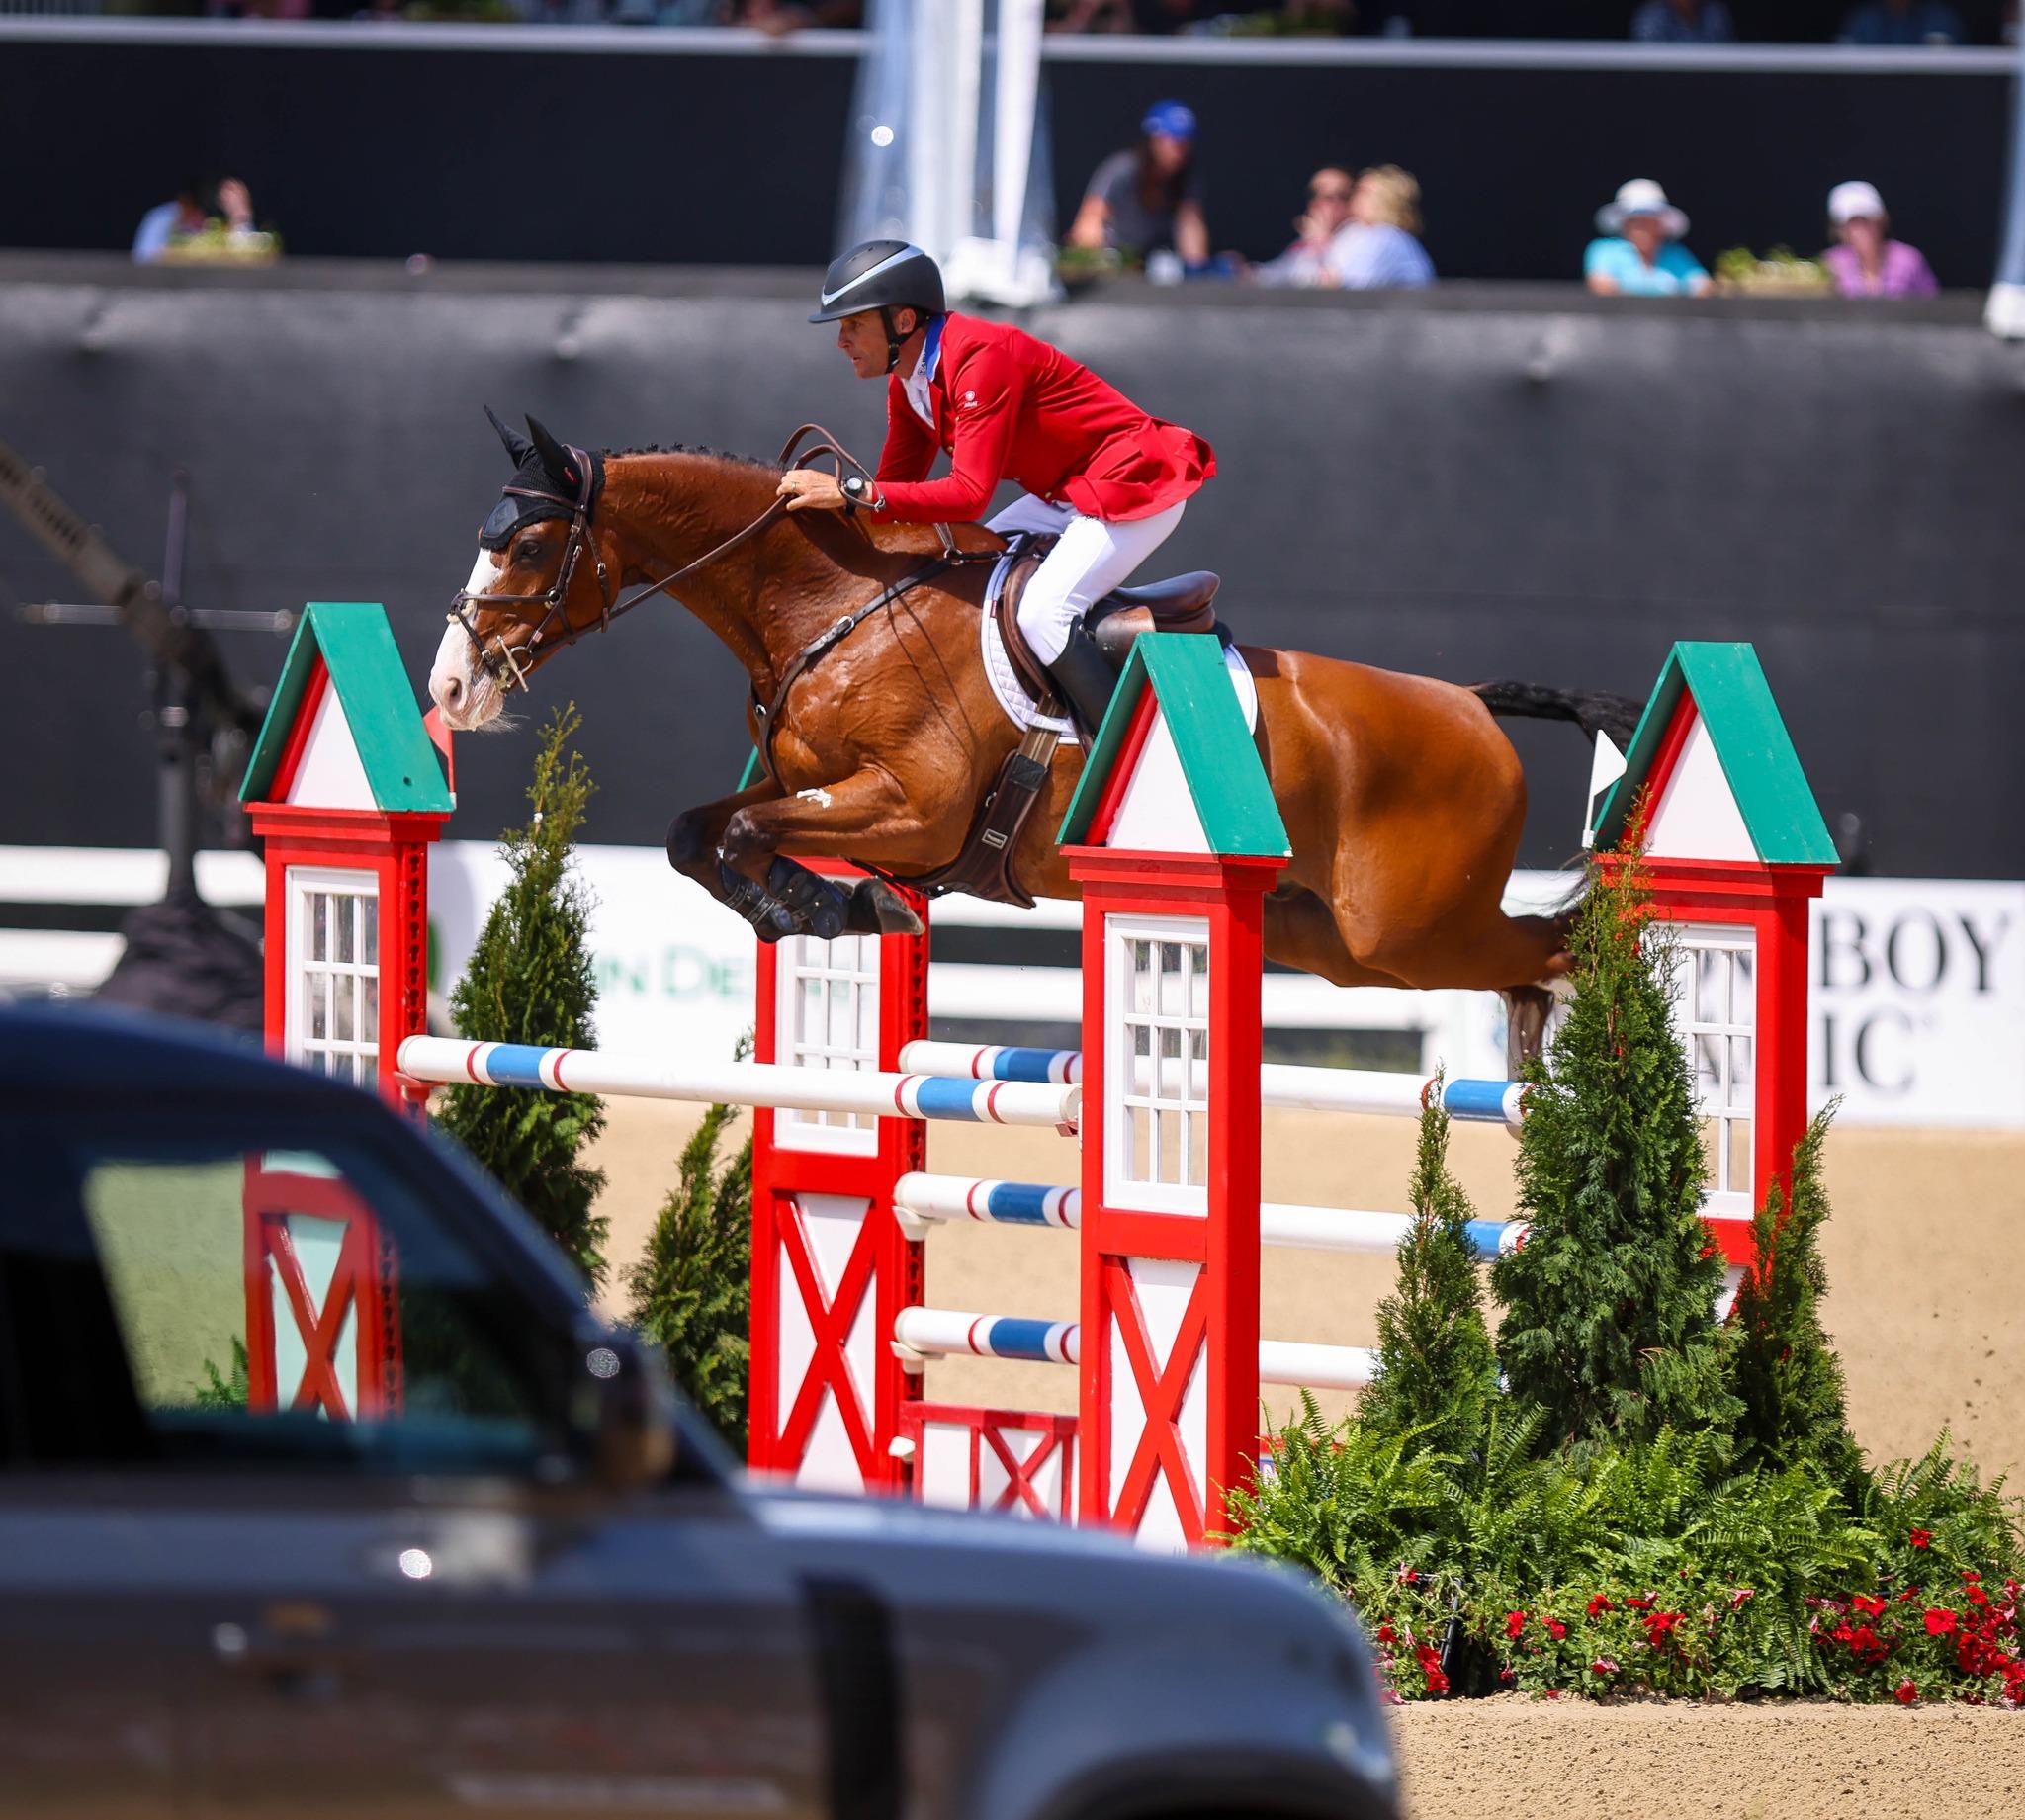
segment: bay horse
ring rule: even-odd
[[[771,776],[676,817],[667,837],[671,865],[753,921],[764,939],[799,930],[920,928],[904,897],[872,877],[844,894],[784,855],[849,860],[905,883],[954,859],[985,792],[1020,737],[994,695],[981,656],[978,620],[990,563],[950,561],[1004,548],[985,528],[877,525],[828,512],[784,513],[773,499],[782,468],[698,448],[593,454],[561,444],[531,418],[524,439],[494,420],[516,470],[481,536],[480,558],[452,612],[428,684],[445,723],[463,732],[497,723],[509,695],[562,649],[648,597],[668,591],[726,645],[749,680],[748,726],[771,761]],[[1293,854],[1264,912],[1267,957],[1342,986],[1489,989],[1507,996],[1518,1053],[1536,1049],[1551,984],[1568,970],[1567,916],[1506,915],[1500,902],[1518,848],[1527,802],[1523,768],[1491,710],[1564,719],[1628,737],[1636,703],[1519,684],[1465,686],[1300,651],[1239,647],[1259,692],[1257,741]],[[1064,740],[1008,872],[1029,896],[1074,899],[1079,892],[1053,839],[1081,768],[1081,748]],[[872,608],[809,660],[840,617]]]

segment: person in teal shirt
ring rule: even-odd
[[[1584,274],[1588,290],[1599,295],[1663,296],[1704,295],[1713,287],[1709,274],[1682,242],[1689,226],[1687,216],[1669,202],[1662,187],[1651,179],[1632,179],[1622,185],[1613,201],[1599,210],[1595,220],[1601,236],[1590,243],[1585,253]]]

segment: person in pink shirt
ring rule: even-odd
[[[1827,200],[1830,225],[1837,242],[1822,255],[1839,295],[1847,297],[1929,297],[1937,294],[1938,284],[1924,257],[1912,246],[1889,237],[1889,218],[1880,192],[1869,182],[1853,181],[1837,184]]]

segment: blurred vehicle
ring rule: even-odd
[[[372,1098],[197,1028],[81,1009],[0,1009],[0,1807],[8,1816],[582,1813],[1101,1820],[1212,1813],[1297,1820],[1393,1814],[1395,1779],[1372,1665],[1348,1614],[1294,1574],[1245,1562],[1162,1559],[1094,1533],[748,1484],[646,1348],[585,1313],[583,1288],[543,1236],[461,1158]],[[381,1354],[357,1343],[362,1321],[387,1337]]]

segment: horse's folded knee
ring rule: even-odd
[[[666,851],[671,867],[679,871],[684,871],[701,863],[709,854],[707,820],[699,810],[690,810],[676,817],[669,824],[666,837]]]

